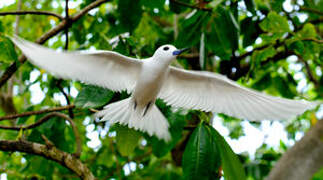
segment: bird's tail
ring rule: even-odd
[[[139,130],[145,132],[147,132],[150,136],[155,135],[160,139],[167,141],[171,139],[168,129],[169,125],[167,119],[163,115],[154,103],[144,114],[140,111],[139,107],[136,109],[132,100],[130,96],[130,98],[125,99],[105,106],[103,110],[96,113],[97,117],[101,118],[101,121],[109,121],[111,124],[118,123],[122,125],[126,125],[130,128],[134,128],[135,130]]]

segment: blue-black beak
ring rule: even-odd
[[[191,48],[183,48],[185,49],[175,50],[173,53],[174,57],[175,56],[179,55],[184,52],[190,49]]]

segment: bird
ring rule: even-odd
[[[316,103],[304,100],[294,100],[271,96],[240,85],[225,76],[212,72],[187,70],[171,66],[171,62],[175,60],[177,56],[184,52],[187,49],[178,49],[172,45],[163,45],[158,48],[151,57],[143,59],[128,57],[113,51],[99,50],[93,52],[73,51],[66,51],[58,52],[54,50],[26,40],[16,36],[10,38],[14,44],[18,47],[31,63],[47,71],[56,77],[66,79],[75,80],[109,89],[117,92],[126,91],[131,94],[128,98],[108,104],[100,111],[94,115],[102,121],[109,121],[110,124],[118,123],[149,134],[167,142],[171,140],[171,136],[169,130],[169,124],[167,120],[155,103],[156,99],[162,99],[166,104],[176,108],[200,110],[207,112],[222,113],[231,116],[252,121],[271,120],[285,120],[304,113],[305,111],[317,107]]]

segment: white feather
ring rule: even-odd
[[[112,51],[102,51],[102,50],[95,52],[87,53],[79,51],[67,52],[57,52],[34,43],[24,40],[16,36],[10,39],[19,47],[29,60],[31,62],[35,65],[46,70],[56,76],[61,78],[82,81],[86,83],[108,88],[114,91],[118,91],[127,90],[128,92],[132,92],[141,69],[142,61],[133,58],[127,57]]]
[[[158,97],[165,100],[170,105],[178,108],[180,107],[188,109],[196,109],[215,112],[222,113],[239,118],[243,118],[254,121],[265,120],[277,120],[288,119],[294,116],[301,114],[305,111],[316,106],[317,104],[302,100],[290,100],[271,96],[240,86],[235,82],[221,75],[202,71],[189,71],[173,67],[169,67],[170,69],[169,73]]]

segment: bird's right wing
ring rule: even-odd
[[[110,89],[114,91],[118,91],[127,90],[128,92],[132,92],[141,69],[142,61],[134,58],[127,57],[112,51],[100,51],[88,53],[84,53],[79,51],[69,52],[57,52],[53,50],[25,40],[16,36],[11,38],[15,45],[19,47],[24,55],[35,65],[46,70],[56,76],[61,78],[81,81],[90,84],[96,85]]]

